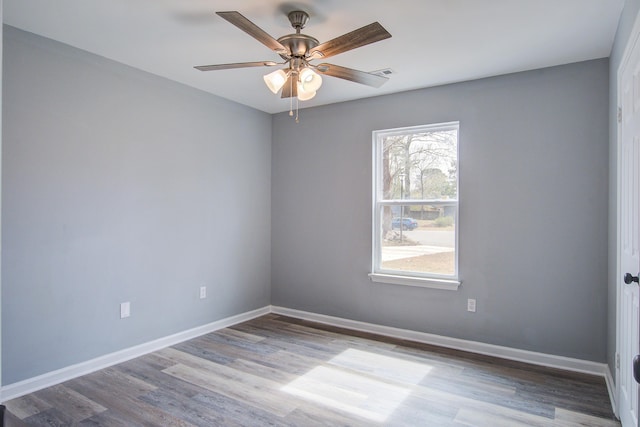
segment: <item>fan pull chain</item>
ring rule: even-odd
[[[292,117],[293,115],[293,100],[291,95],[290,98],[290,107],[289,116]],[[291,77],[289,78],[290,84],[290,93],[292,96],[293,92],[293,78]]]
[[[298,123],[299,123],[299,119],[298,115],[299,109],[299,101],[297,97],[296,98],[296,113],[295,122]]]

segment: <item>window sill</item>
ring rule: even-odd
[[[461,284],[461,281],[447,279],[425,278],[403,276],[375,273],[370,273],[369,278],[374,282],[385,283],[390,284],[411,286],[454,291],[458,289]]]

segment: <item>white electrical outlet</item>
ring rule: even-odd
[[[130,316],[130,302],[125,302],[120,304],[120,318],[126,318]]]
[[[202,299],[206,298],[207,294],[206,293],[206,286],[201,286],[200,289],[200,299]]]
[[[476,300],[474,299],[468,299],[467,304],[467,310],[470,312],[476,312]]]

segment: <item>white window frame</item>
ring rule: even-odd
[[[383,283],[449,290],[457,290],[460,285],[458,265],[459,243],[459,178],[460,168],[456,176],[457,194],[455,208],[455,269],[453,275],[444,275],[409,271],[385,270],[380,267],[381,247],[381,212],[383,206],[406,205],[432,205],[442,201],[430,199],[421,199],[383,200],[382,187],[382,145],[385,137],[398,135],[456,129],[458,138],[456,146],[456,156],[459,165],[459,153],[460,129],[459,122],[451,122],[383,130],[372,131],[373,161],[372,168],[373,172],[372,191],[372,264],[369,276],[372,281]],[[451,200],[445,202],[450,204]]]

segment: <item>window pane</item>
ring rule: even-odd
[[[383,137],[382,170],[382,194],[383,200],[453,199],[457,199],[457,129],[446,129],[395,135],[387,135]]]
[[[457,205],[457,201],[451,201],[431,204],[386,206],[381,207],[381,222],[380,269],[387,270],[426,273],[441,275],[455,275],[455,256],[456,238],[455,230]]]

